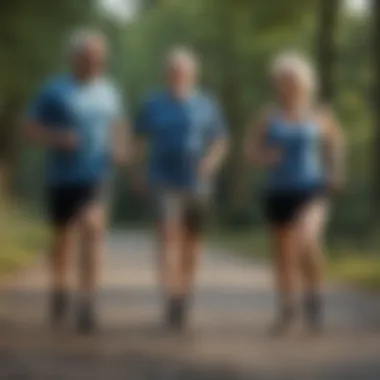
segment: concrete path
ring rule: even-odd
[[[37,380],[53,379],[130,380],[196,380],[259,379],[304,380],[380,380],[380,298],[331,285],[327,291],[327,331],[322,337],[302,336],[284,339],[269,338],[266,331],[273,315],[274,301],[270,271],[266,265],[251,263],[237,257],[208,249],[202,263],[195,300],[191,330],[180,336],[168,335],[161,326],[160,297],[156,290],[152,236],[143,232],[114,233],[110,238],[108,255],[106,259],[103,286],[100,296],[100,313],[102,332],[92,337],[78,337],[70,324],[61,331],[51,331],[46,325],[46,273],[42,263],[0,286],[0,379]]]

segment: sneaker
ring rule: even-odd
[[[184,326],[186,321],[187,311],[186,299],[183,297],[174,297],[169,300],[167,306],[166,315],[166,319],[168,327],[175,330],[181,330]]]
[[[77,317],[77,326],[80,333],[88,334],[92,332],[96,329],[96,322],[94,306],[91,300],[86,299],[80,301]]]
[[[294,307],[285,306],[281,311],[279,317],[271,327],[270,331],[270,335],[277,337],[278,336],[284,336],[295,335],[300,332],[300,322],[298,317],[298,313],[296,311]]]
[[[322,298],[320,294],[310,293],[305,296],[304,303],[304,308],[305,318],[307,323],[310,330],[317,333],[322,331],[323,327]]]
[[[59,290],[61,291],[53,291],[51,295],[50,304],[50,314],[51,322],[53,326],[58,326],[63,322],[67,315],[69,303],[69,297],[68,292]]]

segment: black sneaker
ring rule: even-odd
[[[77,319],[77,326],[79,332],[85,334],[89,334],[93,332],[96,328],[96,322],[94,306],[92,300],[86,299],[80,301],[78,310]]]
[[[304,303],[304,307],[305,317],[309,327],[313,332],[320,332],[323,327],[323,315],[322,310],[323,312],[322,298],[320,294],[314,293],[310,293],[305,296]]]
[[[69,296],[68,292],[59,290],[61,291],[53,291],[51,295],[50,304],[50,316],[52,325],[55,327],[59,325],[63,322],[67,315],[69,303]]]
[[[169,300],[167,306],[167,313],[166,317],[167,321],[167,324],[170,329],[177,330],[181,330],[185,325],[187,313],[187,303],[185,297],[174,297]]]

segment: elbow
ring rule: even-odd
[[[258,152],[252,151],[246,151],[244,155],[244,158],[247,165],[251,166],[258,167],[262,165],[262,161],[260,158],[260,154],[259,156]]]
[[[22,137],[28,140],[33,140],[34,133],[34,129],[32,123],[29,121],[26,120],[21,122],[21,129],[20,127]]]
[[[228,156],[230,149],[230,144],[228,139],[224,139],[223,141],[222,139],[220,146],[221,155],[224,159],[227,155]]]
[[[249,165],[251,165],[256,163],[256,155],[254,151],[252,150],[251,146],[245,146],[243,149],[243,154],[244,162]]]
[[[40,143],[41,141],[41,133],[39,128],[36,124],[29,120],[27,120],[21,123],[21,134],[24,139],[30,142],[35,143]]]

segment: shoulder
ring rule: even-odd
[[[315,111],[316,116],[320,121],[324,121],[326,122],[331,121],[336,119],[334,111],[331,106],[330,106],[326,104],[320,104],[316,106]]]
[[[59,94],[60,93],[64,91],[68,86],[68,80],[67,76],[63,75],[56,75],[58,76],[54,76],[47,78],[40,88],[40,94],[48,96],[49,95]]]
[[[213,93],[202,90],[197,90],[196,94],[192,103],[195,108],[196,108],[197,112],[200,112],[207,117],[213,119],[217,118],[219,119],[224,116],[220,105],[217,98]]]
[[[334,110],[330,106],[325,104],[321,104],[316,107],[315,116],[317,125],[321,128],[323,135],[328,138],[336,135],[339,128],[339,124],[336,116]]]
[[[260,128],[265,128],[273,122],[278,114],[278,111],[275,105],[271,104],[266,104],[262,106],[261,106],[253,117],[254,123],[259,125],[262,127]]]
[[[198,89],[196,95],[197,102],[205,106],[210,108],[214,108],[219,107],[219,103],[217,99],[216,95],[211,92],[202,89]]]
[[[162,104],[165,100],[166,96],[164,90],[157,89],[149,92],[145,95],[142,101],[142,106],[145,107],[150,107],[154,106],[158,104]]]
[[[68,85],[67,78],[63,75],[59,76],[54,76],[46,79],[43,83],[39,88],[35,96],[35,102],[42,104],[46,106],[54,106],[61,102],[65,98],[65,94],[69,92],[67,91]]]
[[[99,80],[97,88],[98,88],[104,93],[117,99],[120,95],[121,91],[119,87],[113,80],[108,77],[103,77],[99,79]]]
[[[315,107],[314,115],[315,114],[316,121],[322,126],[327,126],[325,125],[335,124],[336,120],[336,116],[334,111],[332,107],[328,105],[324,104],[320,104]]]

